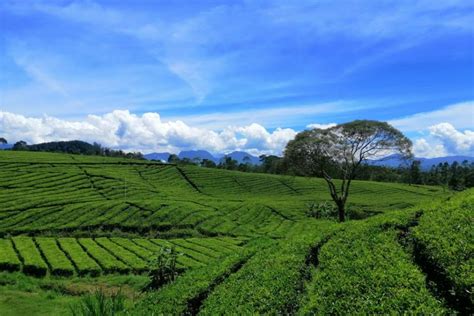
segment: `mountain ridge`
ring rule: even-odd
[[[185,150],[187,151],[182,151],[177,155],[181,160],[186,158],[191,160],[196,159],[207,159],[212,161],[217,164],[222,161],[226,157],[230,157],[235,160],[239,163],[244,163],[248,162],[252,164],[257,165],[261,163],[259,157],[250,154],[244,151],[234,151],[228,154],[214,155],[208,151],[204,150]],[[145,154],[144,157],[149,160],[156,160],[167,161],[171,153],[167,152],[155,152],[153,153]],[[247,161],[246,156],[250,159]]]

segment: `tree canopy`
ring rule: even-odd
[[[296,174],[308,176],[320,176],[326,180],[332,198],[338,207],[340,222],[345,220],[345,204],[349,195],[349,189],[351,182],[354,178],[358,169],[363,162],[369,159],[378,159],[391,154],[397,153],[406,158],[412,158],[411,148],[412,142],[398,130],[385,122],[366,120],[357,120],[342,124],[326,129],[315,129],[303,131],[296,135],[295,139],[289,142],[285,150],[285,160],[291,170]],[[336,183],[333,179],[337,173],[341,179],[340,183]]]

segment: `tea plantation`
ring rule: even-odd
[[[0,151],[0,301],[0,315],[62,315],[70,313],[81,297],[99,289],[106,293],[121,291],[126,295],[125,313],[133,315],[300,314],[472,314],[474,283],[474,190],[452,193],[437,187],[354,181],[349,200],[348,222],[340,224],[326,214],[309,216],[310,205],[331,204],[325,181],[321,179],[246,173],[134,160],[60,154]],[[177,279],[152,290],[145,290],[152,261],[161,250],[171,248],[177,251]]]

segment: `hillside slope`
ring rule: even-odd
[[[326,185],[321,179],[246,173],[130,160],[46,153],[0,152],[0,271],[0,302],[0,311],[13,314],[17,305],[33,300],[33,314],[54,314],[53,305],[62,316],[69,303],[80,299],[76,292],[119,285],[138,292],[129,298],[128,313],[132,315],[235,314],[380,314],[403,313],[437,314],[472,313],[474,235],[471,231],[474,211],[473,190],[454,195],[436,187],[357,181],[353,183],[349,206],[350,220],[342,224],[330,219],[316,219],[307,215],[309,204],[330,201]],[[179,274],[177,280],[145,294],[141,293],[151,261],[161,251],[173,248],[178,252],[177,267]]]
[[[297,221],[305,218],[309,203],[330,200],[326,184],[321,179],[245,173],[189,166],[179,167],[173,165],[109,158],[42,153],[12,152],[0,152],[0,235],[11,234],[49,232],[69,232],[79,230],[106,230],[120,230],[128,233],[181,236],[186,235],[268,235],[281,236]],[[354,181],[349,208],[371,212],[408,207],[420,202],[431,200],[442,192],[437,188],[396,184]]]

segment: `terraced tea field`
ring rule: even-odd
[[[330,219],[315,219],[307,215],[309,204],[330,201],[325,182],[321,179],[246,173],[130,160],[59,154],[0,151],[0,271],[0,314],[17,314],[13,306],[28,301],[32,304],[29,314],[67,314],[68,305],[92,289],[122,288],[129,293],[128,313],[133,315],[234,314],[374,314],[397,313],[445,314],[472,312],[474,237],[472,231],[474,205],[473,190],[454,195],[437,187],[354,181],[349,202],[349,221],[341,225]],[[162,249],[176,248],[179,276],[175,281],[153,291],[143,292],[151,262]]]
[[[224,237],[208,238],[170,239],[153,239],[112,237],[86,238],[20,237],[14,237],[10,239],[0,239],[0,269],[11,271],[22,271],[27,274],[42,276],[47,274],[63,276],[70,276],[75,274],[80,276],[88,274],[94,276],[104,273],[111,273],[116,272],[124,274],[133,273],[141,273],[147,271],[150,258],[163,247],[174,248],[183,255],[177,258],[178,267],[183,269],[202,266],[221,256],[239,251],[243,240]]]
[[[161,236],[197,236],[208,235],[250,236],[261,235],[284,236],[298,220],[306,219],[307,203],[330,200],[325,183],[321,180],[235,172],[189,166],[183,167],[138,161],[134,162],[110,159],[106,164],[102,162],[105,158],[99,158],[57,154],[10,152],[0,152],[0,235],[68,233],[118,230],[142,235]],[[351,197],[352,208],[375,212],[408,207],[423,201],[428,201],[442,192],[439,188],[368,182],[355,182]]]

